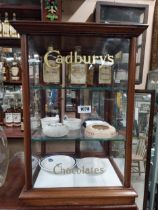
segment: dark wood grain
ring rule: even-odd
[[[0,40],[0,46],[3,47],[20,47],[20,39],[16,38],[9,38],[5,37],[7,38],[1,37]]]
[[[22,139],[24,137],[24,133],[21,131],[20,127],[15,128],[17,127],[4,127],[4,131],[8,139]]]
[[[4,3],[0,3],[0,8],[2,17],[4,17],[4,13],[7,12],[8,12],[9,16],[9,20],[12,20],[12,16],[13,12],[16,13],[17,20],[25,19],[30,20],[41,20],[41,12],[40,3],[39,5],[27,4],[12,4]]]
[[[32,186],[32,176],[31,157],[31,143],[30,118],[29,119],[30,113],[30,98],[29,75],[28,56],[28,50],[27,37],[26,35],[22,35],[21,39],[21,43],[22,61],[22,81],[24,94],[23,95],[23,101],[24,105],[23,109],[24,123],[24,137],[25,141],[24,142],[25,160],[26,167],[25,168],[25,185],[27,189],[30,189]]]
[[[4,85],[14,85],[15,86],[22,85],[22,81],[13,81],[11,82],[4,82]]]
[[[140,35],[148,26],[144,24],[115,24],[108,24],[82,23],[78,23],[64,22],[58,23],[60,22],[53,22],[32,21],[31,24],[27,21],[17,21],[15,22],[11,22],[11,23],[20,34],[25,34],[52,35],[52,33],[57,35],[61,35],[65,34],[66,35],[70,35],[74,34],[75,36],[88,35],[100,37],[109,37],[107,36],[115,37],[119,37],[123,38],[124,37],[129,38],[134,36],[136,37]]]

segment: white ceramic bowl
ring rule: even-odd
[[[104,159],[95,157],[85,157],[87,158],[82,158],[77,160],[76,164],[79,169],[83,171],[83,173],[88,174],[101,174],[105,172],[107,168],[107,165]]]
[[[77,130],[81,128],[81,119],[75,118],[68,118],[64,120],[63,123],[64,125],[68,126],[69,130]]]
[[[52,124],[45,124],[42,129],[43,130],[43,134],[49,137],[62,137],[68,134],[69,130],[67,126],[61,123],[54,123]]]
[[[42,128],[46,126],[44,125],[47,125],[57,123],[59,122],[59,116],[58,115],[54,117],[49,117],[41,118],[41,122]]]

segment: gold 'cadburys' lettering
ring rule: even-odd
[[[99,56],[93,55],[87,55],[89,56],[82,55],[82,56],[77,54],[77,52],[74,52],[74,56],[72,51],[71,53],[70,51],[70,54],[64,57],[65,56],[59,55],[58,55],[56,59],[56,63],[60,64],[65,63],[69,64],[73,63],[80,64],[82,63],[87,64],[94,64],[98,63],[102,64],[102,65],[107,63],[111,65],[115,64],[114,63],[114,59],[113,56],[108,54]]]

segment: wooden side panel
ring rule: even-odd
[[[21,43],[22,61],[22,76],[23,94],[23,107],[24,125],[24,141],[25,159],[25,185],[28,190],[32,187],[32,175],[31,156],[32,158],[31,151],[31,141],[30,136],[31,138],[30,127],[30,117],[29,119],[30,113],[30,100],[29,81],[29,75],[28,56],[28,46],[27,37],[26,35],[22,35],[21,38]]]
[[[134,108],[134,96],[135,92],[134,90],[135,84],[135,80],[136,62],[136,39],[134,36],[131,40],[130,47],[130,56],[129,61],[128,86],[128,95],[127,114],[127,120],[126,137],[127,141],[125,143],[125,174],[124,183],[125,187],[130,187],[131,179],[131,167],[132,149],[132,136],[133,126]]]

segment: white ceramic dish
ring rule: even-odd
[[[78,159],[76,162],[77,167],[83,172],[81,173],[88,174],[103,174],[106,170],[107,166],[104,159],[93,157],[85,157],[87,158]]]
[[[68,126],[69,130],[77,130],[81,128],[81,119],[77,118],[68,118],[64,120],[63,123],[64,124],[67,126]]]
[[[96,138],[101,139],[108,138],[112,138],[116,136],[117,134],[116,129],[108,123],[106,122],[101,122],[100,123],[96,123],[88,124],[90,125],[86,126],[85,131],[85,136],[90,138],[94,138],[94,139]]]
[[[41,122],[42,128],[46,126],[45,125],[53,124],[54,123],[58,123],[59,121],[59,115],[54,116],[56,117],[49,117],[41,118]]]
[[[69,156],[63,155],[53,155],[42,159],[39,161],[39,165],[41,168],[42,169],[48,172],[50,172],[56,174],[69,174],[71,169],[73,169],[76,163],[75,159]]]
[[[61,123],[55,123],[51,124],[45,124],[42,129],[43,130],[43,134],[49,137],[62,137],[67,135],[69,131],[68,127],[65,125]]]
[[[86,125],[87,126],[88,126],[92,124],[97,124],[104,123],[106,121],[98,120],[87,120],[85,121]]]

